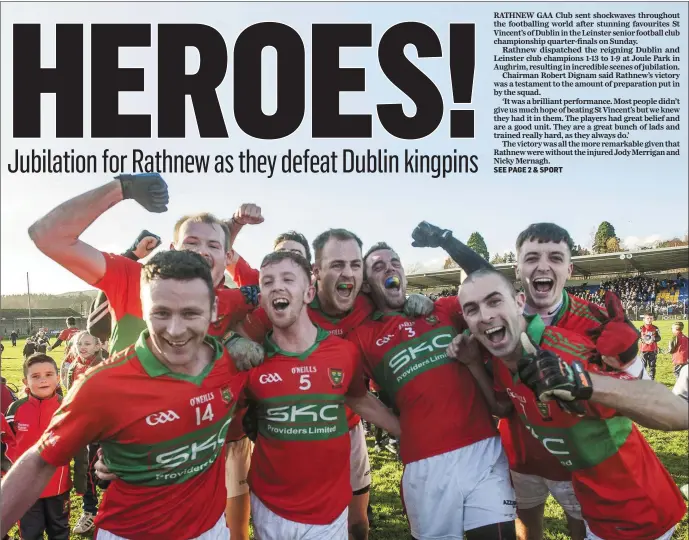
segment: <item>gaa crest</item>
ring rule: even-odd
[[[343,376],[343,370],[336,368],[329,368],[328,373],[329,378],[332,384],[333,388],[338,388],[342,386]]]
[[[227,387],[223,387],[221,390],[221,396],[224,403],[229,405],[231,402],[233,397],[232,394],[231,390]]]

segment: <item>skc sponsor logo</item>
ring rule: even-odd
[[[151,426],[153,426],[170,422],[181,419],[173,410],[169,410],[152,414],[146,417],[146,423]]]
[[[426,357],[440,351],[445,351],[452,341],[453,337],[450,333],[444,333],[436,335],[428,341],[424,341],[418,345],[405,348],[393,356],[389,362],[389,367],[395,375],[407,366],[410,362],[415,360],[420,357]]]
[[[267,408],[266,411],[266,420],[274,422],[290,423],[305,422],[316,422],[325,421],[330,422],[337,421],[338,417],[337,413],[340,406],[339,404],[320,405],[321,404],[312,404],[308,405],[291,405]]]
[[[190,444],[185,445],[170,451],[160,454],[155,457],[156,463],[165,468],[176,468],[188,462],[200,462],[211,458],[216,452],[220,450],[225,443],[225,439],[227,431],[232,419],[230,418],[223,423],[218,431],[213,433],[204,440],[200,441],[194,441]]]
[[[392,334],[384,336],[376,341],[376,345],[379,346],[379,347],[389,343],[396,336],[393,334]]]
[[[260,385],[261,384],[266,384],[270,383],[281,382],[283,381],[279,374],[275,373],[271,373],[269,374],[262,374],[259,378]]]

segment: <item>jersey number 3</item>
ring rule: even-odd
[[[202,416],[201,411],[201,407],[196,407],[195,411],[196,413],[196,422],[197,426],[201,424],[202,421],[207,421],[212,422],[214,417],[212,409],[212,404],[208,403]]]

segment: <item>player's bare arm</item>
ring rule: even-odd
[[[114,205],[127,198],[133,198],[148,210],[154,212],[164,212],[168,201],[167,186],[159,175],[122,175],[111,182],[66,201],[38,220],[29,229],[29,235],[39,250],[78,277],[91,285],[95,284],[104,276],[106,269],[105,259],[99,250],[80,240],[80,236],[94,221]]]
[[[391,411],[376,398],[372,394],[368,393],[361,397],[346,396],[345,402],[354,412],[366,420],[383,429],[395,437],[400,437],[401,431],[399,421],[397,417],[393,415]]]
[[[39,497],[56,471],[55,467],[45,462],[40,456],[36,447],[26,452],[12,467],[7,475],[2,481],[2,504],[0,524],[0,537],[4,537],[12,526],[20,519]]]
[[[61,204],[33,224],[29,229],[29,235],[39,250],[81,279],[92,285],[99,281],[105,273],[106,263],[103,254],[97,249],[79,239],[82,234],[93,222],[110,208],[123,200],[121,187],[119,180],[114,180],[104,185],[75,197]]]
[[[527,355],[519,361],[518,368],[520,378],[536,395],[542,401],[557,399],[565,403],[586,400],[615,410],[643,427],[665,431],[677,431],[689,429],[689,412],[684,401],[663,385],[654,381],[620,378],[593,373],[586,370],[581,362],[567,363],[551,351],[545,351],[531,342],[524,332],[521,337],[522,346]]]
[[[232,248],[235,240],[241,230],[245,225],[254,224],[259,224],[264,221],[264,217],[262,216],[261,207],[253,203],[243,203],[229,220],[225,221],[230,231],[230,248]]]
[[[665,431],[679,431],[689,429],[689,410],[683,400],[674,394],[664,385],[652,380],[623,380],[594,373],[590,373],[593,391],[590,401],[616,410],[640,425],[647,428]]]

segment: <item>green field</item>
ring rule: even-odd
[[[370,540],[407,540],[409,536],[399,497],[399,489],[402,470],[400,463],[385,451],[378,454],[370,451],[373,482],[371,498],[375,514],[375,520],[370,536]],[[643,433],[677,483],[681,485],[689,482],[688,447],[687,432],[666,433],[642,428]],[[8,341],[4,341],[5,349],[2,359],[2,374],[9,383],[21,387],[21,373],[23,340],[14,347]],[[563,540],[567,539],[566,524],[562,509],[550,498],[546,508],[546,540]],[[660,354],[658,358],[656,379],[670,388],[675,384],[670,357],[666,354]],[[660,343],[661,350],[666,350],[671,333],[669,321],[657,321],[663,339]],[[81,500],[73,495],[71,520],[73,526],[81,514]],[[686,515],[673,538],[687,540],[688,528]],[[53,354],[59,364],[63,353],[62,348],[58,348]],[[14,528],[15,535],[18,539],[20,534]],[[373,447],[373,441],[369,439],[369,446]],[[75,539],[81,536],[73,535]]]

